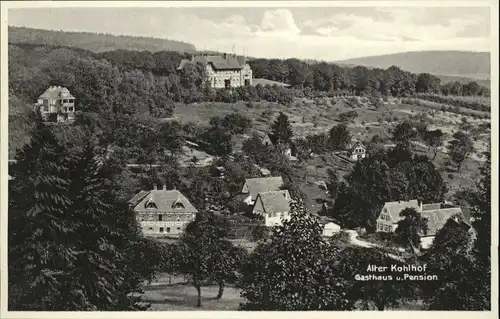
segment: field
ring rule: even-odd
[[[144,286],[144,291],[143,300],[151,304],[150,311],[174,311],[217,310],[238,310],[240,303],[244,302],[244,299],[240,297],[240,290],[233,287],[225,287],[223,296],[220,300],[216,300],[216,296],[218,291],[218,286],[204,286],[201,293],[202,299],[202,308],[196,308],[197,300],[197,292],[195,288],[185,282],[183,277],[170,277],[168,274],[162,273],[150,284]]]
[[[490,119],[444,111],[426,106],[430,101],[419,105],[405,104],[397,99],[391,99],[386,102],[373,105],[367,99],[351,98],[334,100],[325,98],[321,98],[314,100],[298,99],[289,105],[265,102],[253,103],[250,108],[246,103],[242,102],[232,104],[226,103],[204,103],[176,106],[175,117],[183,123],[192,122],[207,126],[211,116],[223,116],[236,112],[243,114],[252,119],[254,131],[268,132],[272,123],[279,112],[285,113],[289,118],[295,136],[303,136],[327,131],[334,125],[338,124],[338,114],[349,111],[357,111],[358,117],[347,125],[353,137],[367,143],[376,134],[385,139],[389,138],[391,131],[397,123],[403,120],[425,120],[428,124],[430,129],[440,129],[446,134],[444,145],[450,140],[452,135],[457,131],[463,117],[474,127],[484,123],[490,123]],[[320,189],[317,183],[326,180],[326,171],[329,167],[336,168],[342,176],[350,170],[349,165],[337,157],[331,155],[312,158],[304,163],[294,165],[294,173],[299,181],[301,190],[307,195],[306,206],[312,212],[316,212],[320,209],[321,201],[328,198],[324,191]],[[449,188],[448,197],[457,190],[474,185],[479,173],[479,163],[485,159],[480,154],[487,149],[486,138],[479,138],[474,143],[477,151],[468,158],[463,164],[460,172],[456,172],[448,163],[447,148],[443,147],[436,158],[435,162],[447,184]],[[235,150],[241,149],[241,143],[250,134],[246,136],[239,135],[235,137]],[[423,153],[430,152],[424,147],[415,145]],[[486,113],[470,110],[474,114],[481,113],[481,117]]]

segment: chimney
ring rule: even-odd
[[[166,184],[163,184],[163,190],[166,190]]]
[[[223,55],[224,59],[227,59],[227,53],[224,53]]]
[[[423,212],[423,201],[420,201],[419,208],[420,208],[420,212]]]
[[[191,61],[194,62],[194,53],[191,57]]]

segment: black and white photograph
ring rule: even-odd
[[[2,1],[1,214],[1,318],[71,317],[92,312],[124,312],[123,317],[180,317],[255,317],[261,312],[335,311],[360,313],[364,318],[372,312],[418,311],[423,318],[439,311],[479,311],[471,315],[478,318],[498,318],[498,3],[494,1],[461,2],[445,1],[325,1],[319,2],[183,1]]]

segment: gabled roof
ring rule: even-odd
[[[472,215],[473,211],[472,208],[468,207],[460,206],[464,220],[467,224],[470,224],[472,221]]]
[[[40,99],[57,98],[62,98],[60,97],[69,98],[74,98],[66,87],[56,86],[52,86],[48,88],[47,88],[45,92],[39,97]],[[67,95],[63,96],[64,92]]]
[[[135,206],[141,200],[148,194],[149,194],[149,191],[145,191],[141,190],[141,191],[132,197],[128,202],[133,205]]]
[[[280,176],[276,177],[272,177],[256,178],[246,179],[245,184],[249,192],[253,199],[255,199],[259,193],[263,193],[268,192],[279,190],[284,184],[283,178]]]
[[[214,69],[219,70],[238,70],[243,68],[246,62],[246,59],[242,57],[237,57],[233,55],[220,56],[218,55],[212,55],[210,56],[194,56],[191,60],[183,59],[179,65],[178,70],[182,70],[185,66],[187,64],[201,63],[204,64],[211,64]]]
[[[442,228],[451,217],[458,215],[463,218],[462,210],[458,206],[453,208],[449,208],[434,210],[423,211],[421,216],[427,218],[428,223],[428,227],[427,236],[435,236],[438,230]]]
[[[275,191],[259,193],[257,197],[256,202],[261,201],[263,209],[266,214],[272,214],[280,212],[281,213],[285,212],[289,212],[290,208],[290,195],[288,190],[282,190],[278,191]]]
[[[403,218],[399,215],[401,211],[402,211],[407,208],[413,208],[418,212],[420,212],[420,207],[417,199],[413,200],[405,201],[387,202],[386,202],[383,209],[387,209],[388,212],[391,217],[392,223],[396,223]]]
[[[441,209],[442,205],[441,203],[432,203],[428,204],[423,204],[422,206],[422,210],[425,211],[430,210],[434,210]]]
[[[137,194],[129,201],[134,207],[134,211],[154,211],[170,213],[176,212],[181,213],[196,213],[197,209],[190,203],[188,199],[181,194],[178,190],[153,190],[149,191],[142,191]],[[155,209],[146,209],[146,203],[154,203],[157,208]],[[175,203],[180,203],[184,207],[175,208]]]
[[[324,224],[324,229],[339,229],[341,228],[340,225],[337,224],[333,222],[329,222]]]
[[[350,149],[351,151],[358,147],[363,147],[361,148],[366,149],[366,147],[359,141],[352,141],[351,143],[351,147]]]

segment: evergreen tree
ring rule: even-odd
[[[280,112],[277,118],[271,127],[271,131],[270,137],[275,145],[278,144],[290,144],[293,136],[293,132],[289,120],[288,116],[282,112]]]
[[[9,303],[9,310],[52,310],[54,300],[60,301],[64,296],[58,291],[63,285],[59,277],[72,265],[76,258],[72,247],[67,247],[63,239],[76,230],[75,225],[66,216],[72,205],[68,192],[69,182],[68,169],[64,162],[66,154],[65,150],[48,127],[41,122],[37,122],[32,133],[31,141],[15,154],[17,162],[10,167],[9,174],[14,178],[9,183]]]
[[[126,203],[118,201],[113,183],[112,170],[108,168],[103,156],[96,155],[94,143],[88,139],[62,144],[47,127],[39,123],[34,130],[32,140],[17,156],[18,162],[11,171],[15,179],[9,190],[9,227],[10,231],[9,244],[9,285],[14,294],[9,294],[11,308],[17,310],[50,310],[54,311],[97,310],[122,310],[145,309],[138,298],[132,297],[131,293],[140,292],[139,285],[145,280],[151,280],[159,262],[156,245],[141,237],[134,215]]]

